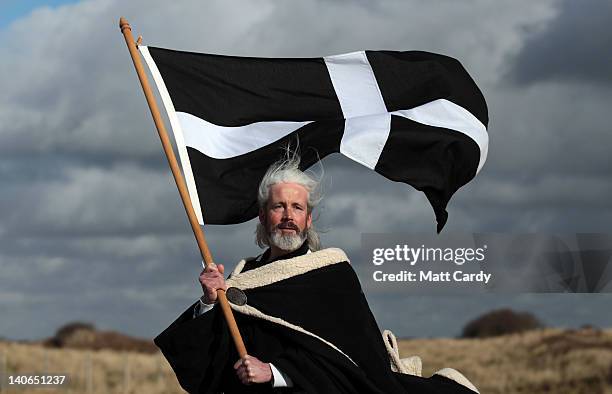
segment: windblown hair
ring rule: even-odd
[[[317,207],[322,198],[320,187],[320,180],[306,172],[300,170],[299,165],[301,160],[298,153],[287,148],[285,157],[272,164],[268,169],[261,181],[258,191],[258,204],[260,210],[265,210],[267,206],[271,186],[280,183],[295,183],[304,187],[308,191],[307,206],[307,213],[312,215],[313,209]],[[261,248],[270,246],[269,238],[265,226],[258,222],[255,233],[256,237],[255,243]],[[321,249],[320,237],[312,224],[307,230],[307,240],[310,250],[315,251]]]

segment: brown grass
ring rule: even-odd
[[[40,345],[5,342],[0,342],[0,368],[2,368],[3,353],[6,360],[6,373],[13,375],[17,374],[54,373],[67,374],[71,382],[68,386],[63,388],[42,390],[38,388],[25,389],[11,387],[4,383],[4,391],[0,390],[0,393],[30,394],[75,393],[119,393],[123,394],[156,393],[185,393],[180,387],[173,372],[161,354],[145,354],[137,352],[122,352],[107,350],[91,351],[93,350],[47,348]]]
[[[543,329],[516,334],[484,339],[426,339],[402,340],[399,344],[401,356],[419,355],[423,362],[423,376],[427,376],[444,367],[452,367],[463,373],[484,394],[542,393],[569,394],[612,394],[612,330],[599,330],[587,329],[577,330]]]
[[[569,394],[612,394],[612,330],[600,330],[588,329],[576,330],[544,329],[486,339],[416,339],[399,341],[401,356],[419,355],[423,361],[423,375],[427,376],[444,367],[451,367],[460,371],[474,383],[483,394],[538,394],[542,393]],[[7,370],[8,374],[47,372],[68,373],[73,381],[69,389],[51,390],[6,388],[2,393],[38,394],[65,393],[182,393],[173,373],[161,354],[148,354],[102,350],[98,351],[74,349],[53,349],[31,344],[0,342],[0,369],[3,353],[8,361]]]

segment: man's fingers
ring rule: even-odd
[[[241,363],[236,372],[238,377],[244,384],[249,383],[252,381],[253,373],[243,365]]]
[[[237,376],[242,384],[249,385],[255,383],[262,382],[263,377],[261,376],[260,367],[261,362],[257,358],[252,356],[247,355],[239,360],[233,365],[236,370]]]
[[[208,303],[216,303],[217,299],[217,289],[226,289],[227,287],[223,274],[225,268],[221,265],[217,266],[215,263],[211,263],[204,268],[199,277],[199,281],[206,296]],[[219,271],[219,266],[221,268]]]
[[[242,367],[238,369],[237,374],[239,379],[243,384],[247,385],[253,383],[254,381],[253,377],[254,377],[253,373],[248,371]]]
[[[213,272],[211,273],[207,273],[203,274],[200,278],[203,280],[212,280],[216,279],[219,280],[223,277],[217,272]]]
[[[211,272],[206,272],[200,275],[200,280],[210,280],[214,279],[223,280],[223,275],[221,275],[218,271],[215,271]]]
[[[205,269],[203,270],[206,272],[217,272],[218,270],[218,269],[215,263],[210,263],[212,264],[207,265]]]
[[[244,357],[239,359],[235,362],[234,367],[235,369],[239,367],[239,366],[244,364],[244,361],[248,359],[248,356],[246,356]]]
[[[223,275],[224,273],[224,266],[221,264],[220,264],[216,267],[218,268],[218,272]]]
[[[247,355],[244,356],[244,357],[237,360],[233,367],[235,368],[233,369],[238,369],[241,365],[245,365],[246,366],[250,364],[252,362],[248,360],[250,360],[251,356]]]

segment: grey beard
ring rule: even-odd
[[[305,240],[307,236],[307,232],[303,231],[298,234],[292,234],[284,235],[279,231],[273,231],[269,236],[269,240],[272,245],[284,251],[291,252],[296,250],[301,247]]]

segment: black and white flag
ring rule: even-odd
[[[362,51],[320,58],[260,58],[225,56],[177,51],[152,47],[139,46],[157,86],[173,131],[190,196],[201,224],[233,224],[249,220],[257,215],[257,187],[265,171],[283,152],[282,148],[298,138],[303,170],[330,153],[338,152],[394,181],[407,183],[424,192],[433,207],[440,232],[447,219],[446,206],[451,196],[478,173],[486,160],[488,145],[488,116],[486,102],[478,87],[460,63],[451,57],[420,51]]]

